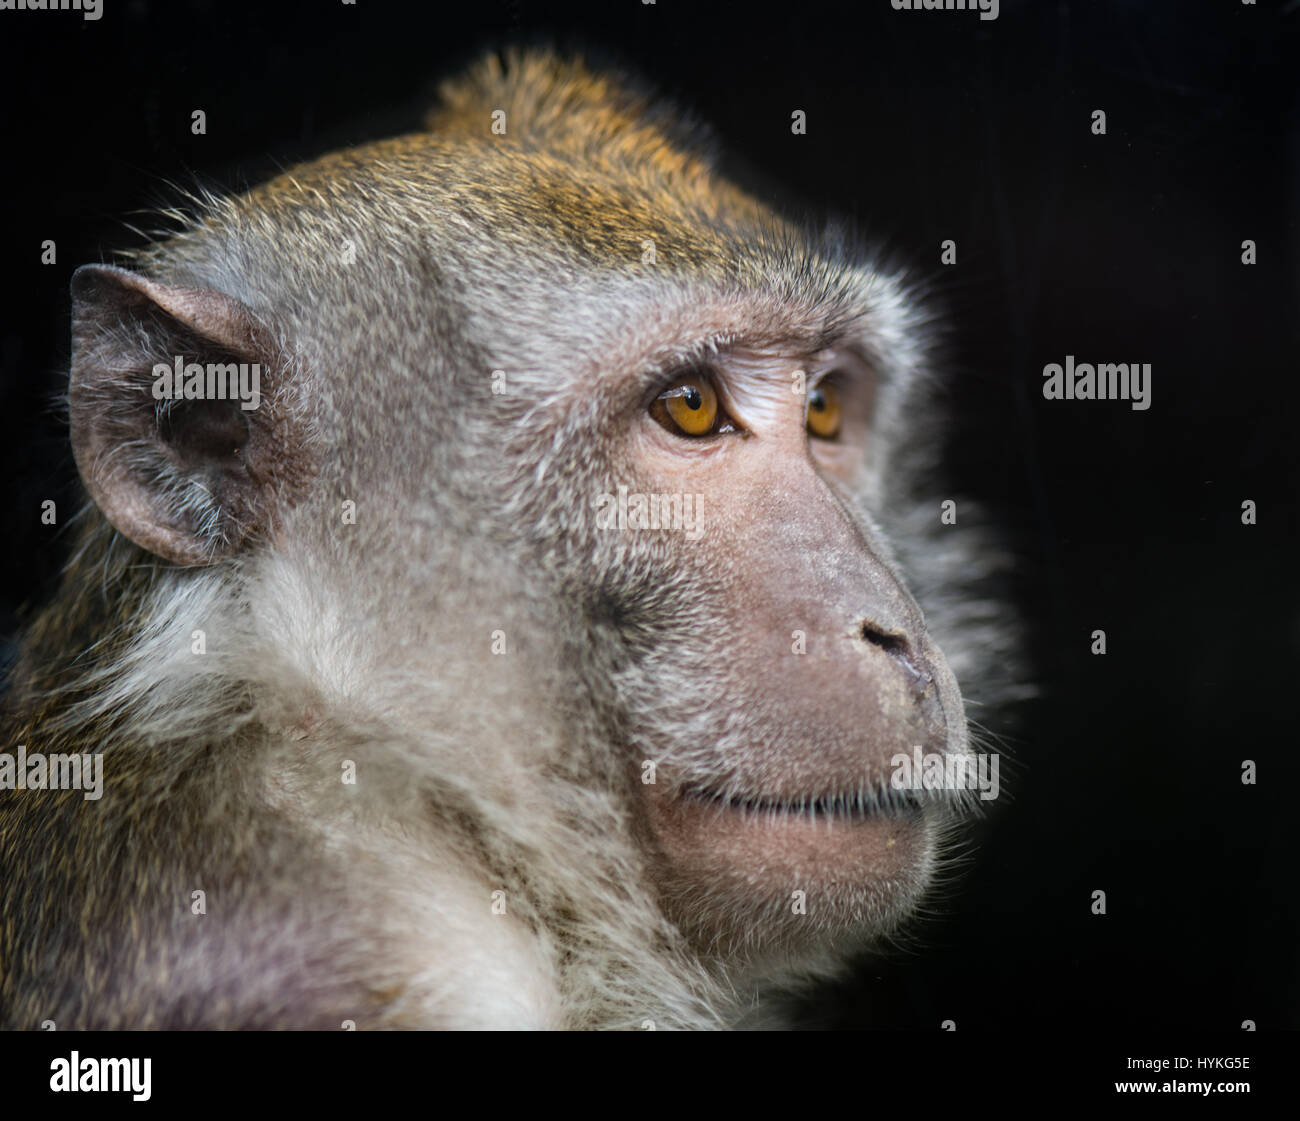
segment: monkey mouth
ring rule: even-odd
[[[694,883],[724,884],[731,890],[780,896],[792,883],[811,891],[831,893],[818,898],[841,900],[843,915],[833,909],[824,913],[829,922],[851,922],[868,906],[892,906],[918,883],[930,845],[932,798],[924,791],[865,788],[841,794],[756,793],[701,785],[648,794],[651,823],[668,864],[665,879],[677,892]]]
[[[897,790],[888,787],[844,794],[809,796],[748,795],[712,790],[702,787],[687,787],[681,794],[681,800],[694,806],[712,807],[719,812],[774,819],[788,818],[818,821],[853,823],[883,817],[907,818],[922,815],[928,799],[925,791]]]

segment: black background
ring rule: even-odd
[[[1017,761],[1012,799],[984,825],[971,867],[903,949],[808,1003],[809,1023],[847,1027],[1050,1026],[1055,1029],[1300,1027],[1300,878],[1295,850],[1300,741],[1295,729],[1300,613],[1296,584],[1300,110],[1300,3],[1005,0],[996,22],[957,12],[894,12],[887,0],[835,5],[613,0],[585,5],[498,0],[459,4],[104,0],[104,19],[87,23],[78,13],[0,12],[0,240],[5,280],[0,334],[1,632],[11,644],[21,611],[51,591],[67,542],[38,519],[45,498],[72,512],[74,471],[55,399],[66,375],[68,279],[75,266],[141,242],[126,224],[157,225],[146,211],[175,198],[169,183],[240,189],[303,157],[415,127],[439,79],[488,48],[540,38],[628,65],[711,124],[737,175],[855,222],[929,279],[952,320],[951,402],[958,425],[950,450],[959,489],[988,505],[1021,554],[1015,594],[1029,621],[1039,695],[1009,723],[989,713],[981,721],[1007,731]],[[1080,361],[1151,362],[1153,407],[1043,401],[1041,369],[1069,353]],[[960,263],[940,268],[938,244],[952,237]],[[190,134],[192,109],[207,110],[208,135]],[[1110,653],[1090,655],[1090,633],[1105,629]],[[1258,785],[1240,783],[1242,759],[1258,762]],[[1240,264],[1244,238],[1258,242],[1258,265]],[[789,132],[794,108],[807,111],[807,136]],[[1242,500],[1258,503],[1258,525],[1241,525]],[[1092,136],[1089,115],[1106,110],[1108,135]],[[57,265],[39,263],[44,239],[57,241]],[[1095,889],[1107,891],[1108,915],[1090,914]]]

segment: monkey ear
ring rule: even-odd
[[[73,333],[69,397],[71,436],[77,466],[93,500],[117,530],[149,551],[183,566],[206,564],[233,553],[251,536],[269,530],[276,497],[299,470],[299,446],[287,438],[273,392],[285,368],[267,332],[244,304],[211,289],[166,286],[120,268],[84,265],[72,277]]]

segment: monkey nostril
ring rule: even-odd
[[[879,647],[896,656],[906,656],[909,651],[909,645],[906,639],[901,635],[878,628],[867,620],[860,625],[859,634],[863,640]]]
[[[904,668],[917,687],[924,688],[932,684],[933,678],[913,652],[912,645],[904,635],[882,629],[867,620],[860,625],[859,632],[861,639],[882,649]]]

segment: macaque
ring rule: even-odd
[[[936,365],[927,308],[842,231],[784,216],[717,174],[707,144],[633,83],[546,52],[507,52],[447,84],[423,131],[328,155],[236,197],[202,197],[177,231],[112,265],[85,265],[73,275],[70,440],[88,501],[59,593],[32,622],[5,697],[3,752],[25,756],[0,783],[0,1023],[9,1028],[547,1028],[712,1028],[743,1025],[776,994],[836,973],[897,929],[925,898],[972,800],[969,790],[901,787],[893,780],[899,753],[974,758],[961,687],[990,703],[1013,649],[1000,607],[977,590],[1000,556],[967,510],[954,526],[922,480],[939,456],[925,374]]]

